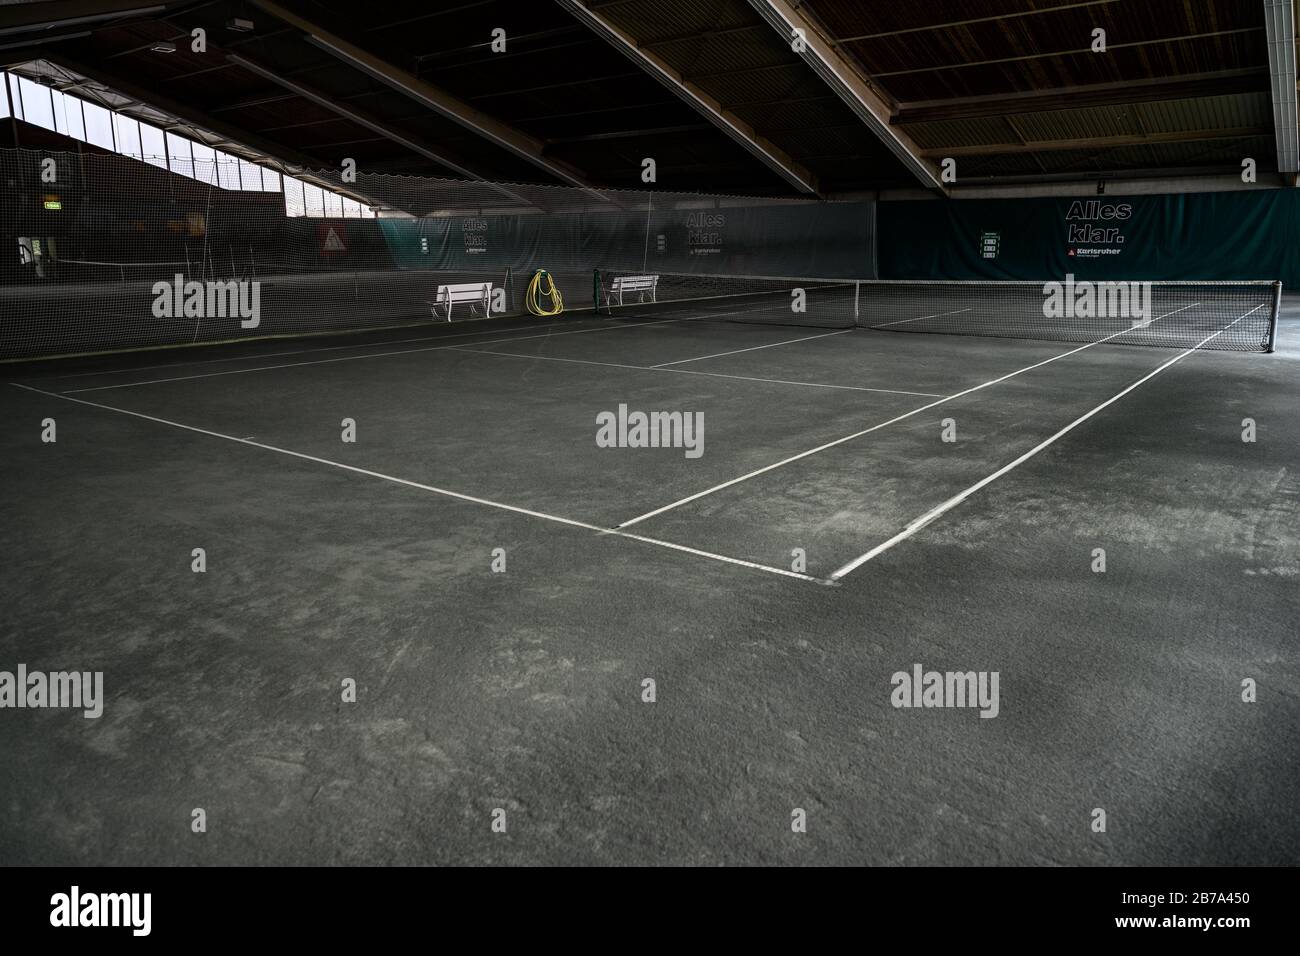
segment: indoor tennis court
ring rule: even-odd
[[[1293,865],[1300,856],[1295,630],[1300,614],[1300,330],[1293,55],[1289,127],[1275,122],[1272,55],[1277,4],[1177,3],[997,3],[985,19],[958,3],[911,9],[725,2],[712,11],[634,3],[474,4],[463,14],[374,12],[374,30],[351,33],[310,4],[222,2],[108,16],[67,41],[6,50],[1,241],[19,250],[0,270],[0,481],[6,503],[0,671],[99,674],[98,716],[0,684],[0,745],[21,773],[0,775],[0,861],[24,865]],[[219,53],[158,52],[202,25]],[[500,62],[478,37],[499,21],[518,48]],[[1087,48],[1094,19],[1117,44],[1107,60]],[[569,46],[548,85],[526,66]],[[794,51],[781,34],[794,16],[813,38]],[[1242,180],[1240,157],[1258,159],[1258,180]]]

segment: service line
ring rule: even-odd
[[[831,576],[831,580],[840,580],[854,570],[908,538],[994,481],[1018,467],[1071,431],[1140,386],[1202,347],[1260,308],[1261,304],[1195,345],[1177,355],[1095,407],[1011,462],[910,522],[902,531],[837,569]]]
[[[1087,350],[1134,330],[1124,329],[1103,338],[924,405],[862,430],[804,451],[711,487],[620,523],[617,528],[626,528],[694,501],[821,452],[856,439],[946,403],[1000,383],[1025,373]],[[1187,305],[1158,317],[1160,319],[1200,304],[1200,302]]]
[[[329,467],[458,500],[594,532],[602,536],[612,536],[644,543],[724,563],[818,584],[829,585],[831,581],[779,567],[771,566],[647,536],[619,531],[582,521],[466,494],[324,458],[134,411],[44,390],[16,382],[10,382],[15,387],[48,397],[140,419]]]

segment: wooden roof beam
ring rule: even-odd
[[[1268,72],[1261,67],[1174,77],[1164,77],[1118,83],[1110,83],[938,100],[899,103],[890,120],[891,125],[971,119],[1039,112],[1077,109],[1244,93],[1267,92],[1270,88]]]

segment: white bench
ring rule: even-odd
[[[452,318],[452,308],[455,303],[468,303],[472,315],[477,315],[476,306],[482,305],[485,315],[490,314],[491,294],[492,290],[491,283],[467,283],[439,285],[437,288],[436,299],[428,303],[434,317],[439,318],[438,309],[443,308],[446,312],[446,319],[449,323]]]
[[[607,305],[612,305],[614,297],[617,296],[617,305],[624,305],[624,293],[633,292],[637,294],[637,302],[645,302],[645,293],[649,291],[651,303],[656,301],[656,291],[659,275],[617,276],[606,291],[606,299]]]

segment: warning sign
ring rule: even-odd
[[[980,247],[982,258],[987,259],[996,259],[1000,249],[1000,234],[996,232],[982,232],[980,242]]]
[[[343,228],[337,224],[325,223],[318,223],[317,228],[319,249],[321,256],[329,256],[346,255],[348,251],[346,240],[346,234]]]

